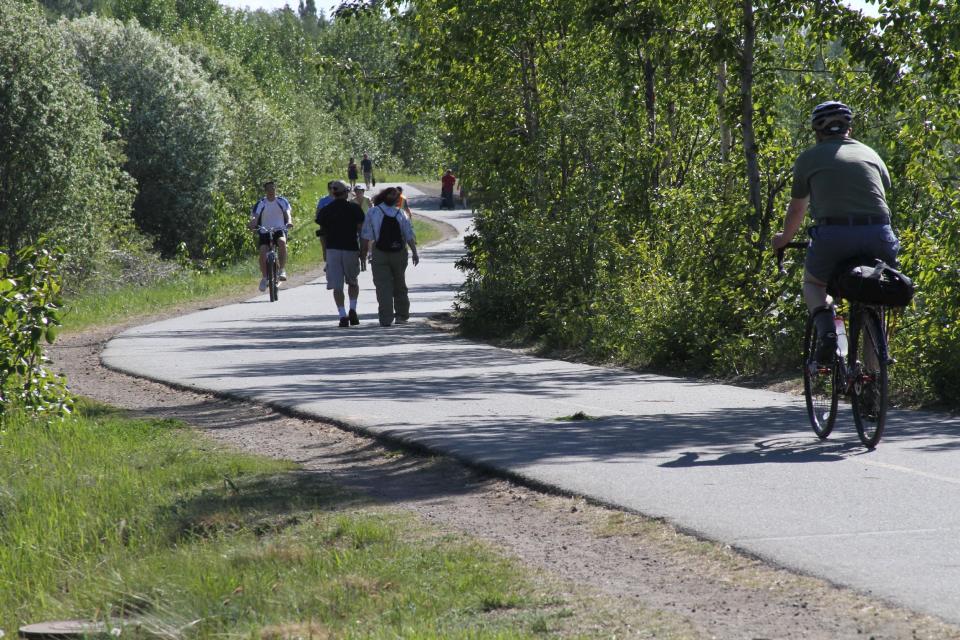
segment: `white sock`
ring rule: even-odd
[[[358,302],[358,298],[350,298],[349,303],[350,310],[355,311],[356,311]]]
[[[341,305],[338,305],[338,309],[339,315],[342,318],[347,316],[347,313],[345,307]]]

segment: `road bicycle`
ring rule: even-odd
[[[261,226],[257,229],[260,234],[267,234],[269,238],[268,252],[266,258],[267,266],[269,297],[270,302],[274,302],[278,300],[280,266],[278,255],[276,248],[275,233],[281,231],[286,231],[287,227],[272,227],[268,228]]]
[[[808,415],[813,430],[820,439],[826,439],[834,429],[840,393],[849,397],[857,433],[863,445],[871,449],[876,447],[884,432],[888,406],[889,367],[894,361],[889,357],[888,338],[893,324],[895,313],[889,308],[879,305],[848,301],[849,332],[845,331],[844,318],[837,310],[837,299],[831,306],[836,315],[837,349],[832,359],[827,363],[815,362],[819,337],[814,321],[815,314],[811,314],[807,320],[804,337],[803,362],[804,391]],[[778,267],[782,275],[785,249],[807,249],[808,242],[794,242],[777,251]]]

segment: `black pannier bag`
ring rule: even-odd
[[[893,307],[901,307],[909,305],[914,296],[915,287],[911,279],[879,259],[872,258],[868,259],[859,258],[844,263],[839,267],[831,281],[828,291],[831,295],[855,302]]]

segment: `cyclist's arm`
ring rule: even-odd
[[[801,198],[792,198],[788,206],[784,222],[784,228],[782,232],[775,235],[773,241],[773,245],[775,249],[780,249],[792,240],[802,225],[806,212],[809,201],[809,196]]]

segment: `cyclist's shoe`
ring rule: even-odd
[[[268,278],[262,278],[259,284],[259,291],[263,292],[267,289],[269,282]]]
[[[348,319],[350,325],[359,325],[360,321],[356,310],[353,309],[349,310]]]
[[[343,328],[344,327],[348,327],[350,323],[350,320],[346,317],[341,317],[339,321],[339,327]]]
[[[281,281],[286,281],[287,279],[287,275],[285,270],[281,270],[279,274],[278,275],[278,280]]]
[[[828,365],[834,362],[837,352],[837,333],[832,331],[819,336],[815,358],[819,364]]]
[[[397,316],[395,319],[395,323],[399,325],[400,324],[406,324],[409,322],[409,318],[404,316]]]

